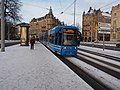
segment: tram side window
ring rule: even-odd
[[[58,33],[56,33],[55,38],[55,43],[57,46],[58,42]]]
[[[50,42],[53,43],[54,43],[54,34],[51,34],[51,38]]]
[[[54,43],[54,35],[52,34],[50,34],[50,43]]]
[[[62,35],[63,34],[59,33],[58,38],[58,45],[61,45],[61,41]]]
[[[50,44],[52,42],[52,38],[50,33],[49,40]]]

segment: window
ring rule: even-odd
[[[69,29],[64,29],[63,32],[63,45],[77,45],[77,30]]]
[[[54,43],[54,34],[50,34],[50,43]]]
[[[114,13],[114,17],[115,16],[118,14]]]
[[[62,35],[63,34],[59,33],[58,38],[58,45],[61,45]]]
[[[58,44],[58,33],[56,33],[55,38],[55,44]]]

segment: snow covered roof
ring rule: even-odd
[[[102,16],[108,17],[112,17],[111,16],[109,13],[104,12],[102,12]]]

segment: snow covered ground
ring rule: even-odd
[[[97,42],[81,42],[81,44],[90,44],[99,45],[103,45],[103,42],[104,41],[101,41]],[[106,46],[112,46],[116,47],[116,44],[114,44],[118,42],[112,42],[108,41],[107,43],[107,40],[104,44]]]
[[[108,86],[109,87],[113,90],[120,90],[120,81],[119,79],[114,77],[115,76],[110,75],[107,73],[94,67],[95,66],[92,66],[86,63],[81,60],[78,59],[74,57],[66,57],[70,62],[76,65],[80,68],[87,73],[101,82],[105,84],[104,85]],[[106,48],[103,52],[103,49],[91,47],[85,46],[80,45],[78,48],[80,48],[96,52],[105,54],[113,56],[118,57],[120,58],[120,51],[107,50]],[[89,56],[100,59],[101,60],[114,64],[120,66],[120,62],[112,60],[99,56],[94,55],[83,51],[78,50],[78,52],[85,54],[87,54]],[[118,71],[120,71],[119,68]],[[109,67],[112,68],[114,67]],[[84,58],[86,58],[85,56]],[[103,63],[102,65],[104,65]]]
[[[0,52],[0,90],[93,90],[88,84],[79,77],[63,63],[40,43],[36,43],[35,46],[35,50],[30,50],[30,46],[24,46],[16,45],[8,47],[5,48],[5,52]]]
[[[80,45],[78,48],[80,48],[92,51],[105,54],[113,56],[118,57],[120,58],[120,51],[116,51],[112,50],[104,49],[104,52],[102,48],[89,47]]]
[[[70,57],[66,57],[69,61],[76,65],[80,68],[87,73],[101,82],[104,83],[105,86],[107,86],[113,90],[120,90],[120,80],[102,71],[84,62],[73,57],[72,58]]]
[[[5,40],[5,43],[16,42],[20,42],[20,40]],[[0,43],[1,45],[1,41],[0,39]]]

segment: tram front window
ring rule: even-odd
[[[76,30],[70,29],[64,29],[63,36],[63,45],[69,45],[76,46],[77,44],[77,40],[76,35],[77,37]]]

